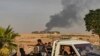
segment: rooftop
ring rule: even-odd
[[[83,44],[88,43],[90,42],[79,40],[60,40],[58,41],[60,45],[61,43],[62,45],[65,44],[70,44],[68,45],[75,44]]]

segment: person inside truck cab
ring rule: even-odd
[[[66,56],[76,56],[76,55],[72,47],[67,45],[63,46],[63,55]]]

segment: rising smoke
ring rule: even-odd
[[[50,16],[51,20],[46,24],[47,29],[44,30],[47,31],[48,31],[52,29],[53,28],[57,27],[64,28],[68,28],[72,27],[72,25],[76,23],[77,24],[78,23],[79,24],[78,20],[79,22],[79,19],[83,19],[82,18],[80,15],[80,13],[85,13],[84,11],[87,10],[87,11],[91,9],[95,9],[100,8],[100,0],[62,0],[63,9],[60,13]],[[83,15],[84,15],[85,14],[83,14]]]

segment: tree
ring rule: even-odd
[[[100,44],[100,9],[95,9],[97,10],[90,10],[88,14],[86,14],[84,19],[86,27],[86,30],[92,32],[93,34],[97,34],[99,37],[99,46]]]
[[[0,56],[9,56],[9,54],[13,51],[11,50],[16,49],[17,45],[13,43],[15,42],[13,41],[16,36],[18,36],[18,33],[15,33],[9,25],[6,29],[1,27],[0,28],[0,48],[1,46],[0,51]]]

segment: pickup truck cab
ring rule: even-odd
[[[95,53],[94,51],[93,53],[93,48],[90,42],[79,40],[56,40],[55,42],[54,40],[52,51],[52,55],[50,56],[67,56],[63,54],[64,52],[64,48],[65,46],[69,46],[71,51],[73,54],[69,56],[100,56],[100,55]]]

